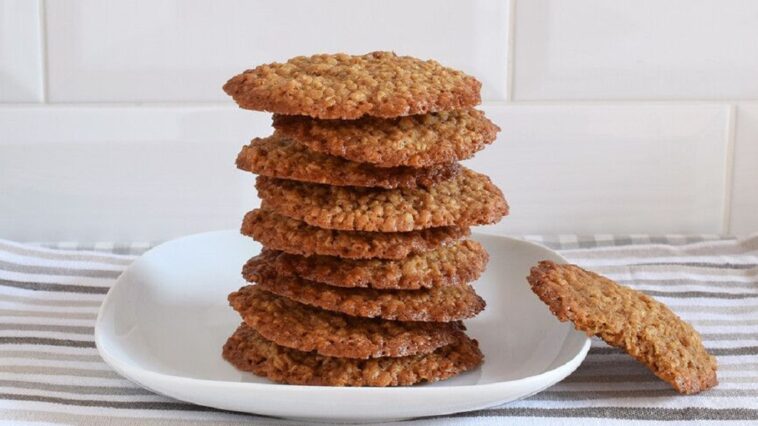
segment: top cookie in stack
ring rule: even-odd
[[[509,211],[504,197],[489,179],[457,164],[493,141],[499,129],[474,107],[480,102],[480,83],[474,78],[432,62],[384,52],[361,55],[317,55],[256,67],[232,78],[223,88],[243,108],[274,112],[274,135],[255,139],[238,154],[237,167],[260,175],[255,182],[262,205],[245,216],[241,232],[264,244],[263,252],[246,263],[242,275],[253,284],[229,295],[230,303],[245,321],[224,346],[224,357],[237,367],[283,383],[367,386],[404,385],[447,378],[477,366],[483,358],[476,341],[464,335],[461,320],[475,316],[485,305],[469,284],[478,278],[486,265],[487,253],[479,243],[465,239],[471,226],[496,222]]]
[[[320,54],[308,57],[295,57],[286,62],[263,65],[233,77],[222,87],[242,108],[288,115],[307,116],[318,119],[356,120],[364,116],[391,118],[436,112],[458,110],[472,107],[480,103],[480,84],[476,79],[461,72],[444,67],[434,61],[423,61],[407,56],[399,56],[390,52],[376,52],[361,56]]]

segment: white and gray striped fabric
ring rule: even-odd
[[[719,358],[720,386],[697,396],[680,396],[627,356],[597,340],[581,367],[563,382],[531,398],[500,407],[470,413],[411,421],[406,424],[485,425],[515,421],[521,424],[606,424],[612,422],[641,423],[665,420],[671,423],[758,422],[758,235],[744,239],[724,239],[713,236],[675,236],[653,237],[642,235],[581,237],[565,235],[554,238],[524,237],[555,248],[572,261],[660,299],[700,331],[708,348]],[[93,340],[93,327],[98,307],[112,283],[137,255],[150,247],[151,243],[110,244],[21,244],[0,240],[0,421],[14,424],[28,422],[119,425],[208,423],[219,424],[295,424],[283,420],[224,412],[176,401],[139,388],[111,371],[98,355]]]

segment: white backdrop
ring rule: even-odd
[[[252,1],[168,0],[104,2],[95,0],[0,0],[0,238],[42,241],[161,240],[192,232],[237,227],[242,214],[257,204],[252,178],[232,166],[238,148],[253,137],[270,133],[268,114],[238,110],[220,89],[228,77],[256,64],[317,52],[389,50],[436,60],[476,75],[483,83],[484,110],[503,129],[497,142],[470,162],[470,166],[492,176],[508,197],[513,213],[494,228],[503,233],[710,233],[745,234],[758,231],[758,51],[758,2],[747,0],[639,0],[634,2],[598,0],[478,0],[474,1],[388,0],[379,2],[284,0]]]

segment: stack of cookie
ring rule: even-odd
[[[488,256],[482,245],[467,238],[471,226],[496,222],[509,211],[503,196],[487,177],[460,166],[457,161],[468,158],[494,140],[499,129],[478,110],[480,83],[471,77],[436,63],[380,51],[365,55],[317,55],[256,67],[232,78],[223,88],[242,108],[273,112],[274,135],[255,139],[238,155],[237,167],[258,174],[256,185],[262,207],[246,214],[241,231],[264,245],[263,251],[244,265],[243,275],[251,284],[228,296],[231,304],[244,321],[224,346],[223,357],[237,367],[282,383],[363,386],[407,385],[444,379],[478,366],[484,360],[476,341],[464,335],[462,321],[479,313],[486,305],[470,285],[484,270]]]

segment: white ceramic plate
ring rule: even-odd
[[[542,246],[499,236],[474,235],[484,245],[492,257],[487,270],[475,288],[487,302],[486,311],[467,323],[469,334],[478,339],[486,359],[482,367],[452,379],[428,385],[396,388],[348,388],[282,385],[236,370],[221,358],[221,346],[240,322],[238,315],[227,305],[226,295],[245,284],[240,274],[242,264],[260,250],[260,245],[232,230],[194,235],[168,242],[151,250],[131,265],[121,276],[108,294],[98,315],[95,333],[97,347],[104,360],[120,374],[151,390],[180,400],[223,409],[291,418],[343,421],[374,421],[446,414],[490,407],[531,395],[556,383],[574,371],[585,357],[590,345],[588,337],[556,319],[531,291],[525,279],[530,267],[542,258],[564,262],[559,255]]]

